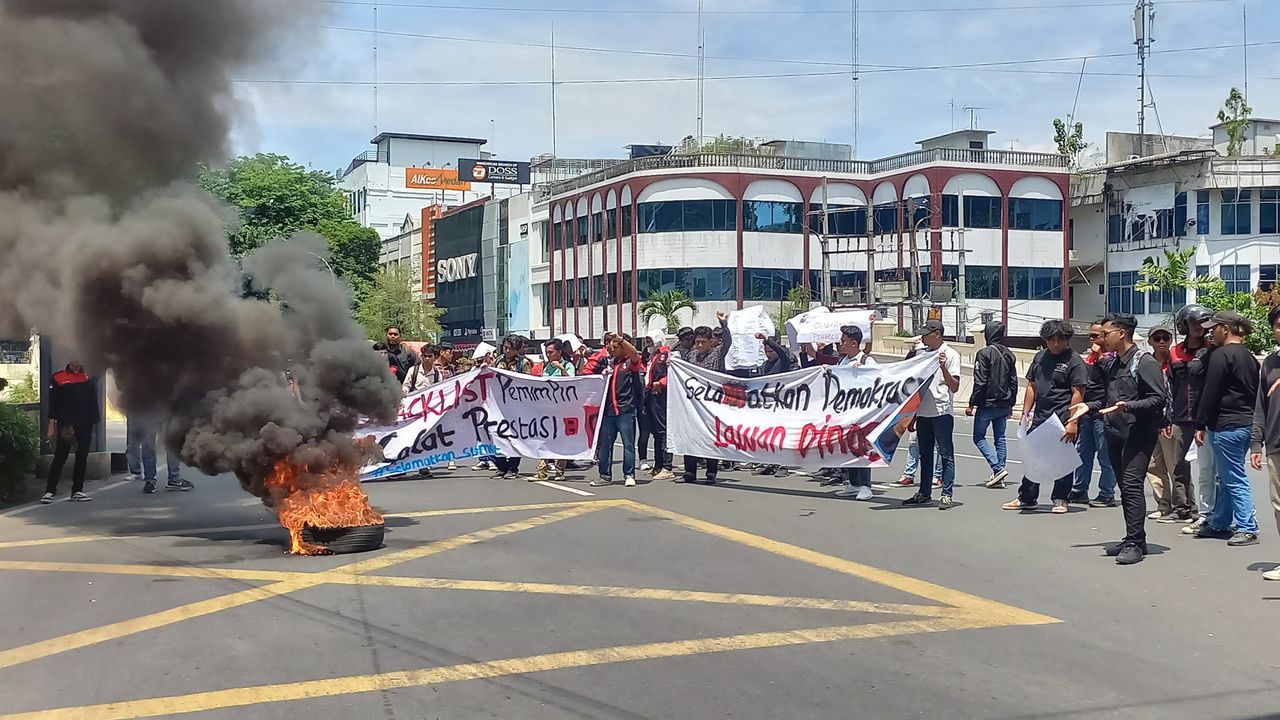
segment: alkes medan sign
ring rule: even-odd
[[[478,264],[478,252],[466,255],[437,261],[437,282],[446,283],[470,279],[477,276]]]

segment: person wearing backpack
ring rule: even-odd
[[[1006,430],[1018,388],[1016,360],[1013,354],[1004,344],[1006,328],[1001,321],[986,323],[984,330],[987,346],[978,351],[975,359],[973,388],[965,414],[974,418],[972,440],[993,472],[986,484],[986,488],[1003,489],[1008,475],[1006,470],[1007,454]],[[991,430],[994,447],[987,440],[987,429]]]

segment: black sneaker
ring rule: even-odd
[[[1227,541],[1227,545],[1235,547],[1255,545],[1259,543],[1259,539],[1257,533],[1253,532],[1237,532]]]
[[[776,469],[771,466],[763,466],[754,470],[753,474],[763,476],[770,476],[775,475]]]
[[[1077,493],[1073,493],[1069,496],[1068,501],[1069,504],[1075,504],[1086,505],[1090,504],[1090,499],[1087,492],[1081,492]]]
[[[505,479],[506,475],[505,471],[498,470],[493,472],[490,476],[490,480],[498,480]]]
[[[1117,507],[1118,503],[1114,497],[1109,497],[1099,496],[1088,502],[1089,507],[1098,508],[1108,508]]]
[[[930,506],[934,503],[931,497],[918,492],[911,497],[903,501],[903,506]]]
[[[1145,543],[1140,544],[1123,542],[1106,547],[1105,553],[1107,557],[1117,557],[1126,547],[1131,545],[1138,548],[1143,555],[1149,554],[1147,546]]]
[[[1163,515],[1155,520],[1157,523],[1168,524],[1190,524],[1193,520],[1190,513],[1174,511]]]
[[[166,481],[166,491],[190,491],[196,488],[190,481],[179,478],[179,479]]]
[[[143,494],[152,494],[156,492],[156,483],[153,479],[145,482],[143,490]]]
[[[1235,533],[1228,529],[1215,529],[1207,523],[1194,533],[1194,537],[1202,539],[1212,539],[1229,540],[1233,538]]]
[[[1141,562],[1144,558],[1146,553],[1144,548],[1134,543],[1125,543],[1114,558],[1117,565],[1132,565]]]

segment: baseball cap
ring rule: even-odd
[[[1245,317],[1234,311],[1227,310],[1215,313],[1211,318],[1202,323],[1202,328],[1209,329],[1217,325],[1224,325],[1239,326],[1240,324],[1248,322]]]
[[[1147,334],[1148,341],[1153,336],[1159,333],[1166,333],[1172,338],[1175,334],[1172,326],[1163,324],[1154,327],[1149,330]]]
[[[945,334],[945,329],[943,323],[938,320],[929,320],[915,330],[914,335],[917,337],[927,335],[936,332],[940,334]]]

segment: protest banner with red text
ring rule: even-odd
[[[871,367],[822,366],[773,376],[744,379],[710,371],[673,358],[671,363],[668,390],[668,448],[672,452],[706,458],[763,463],[788,467],[883,467],[889,463],[919,404],[918,390],[930,381],[939,368],[936,353],[924,353],[911,360]]]
[[[398,476],[455,461],[494,455],[546,459],[587,460],[593,459],[605,384],[604,376],[538,378],[490,368],[477,368],[404,397],[397,423],[385,426],[363,426],[357,429],[356,436],[372,436],[383,449],[384,461],[362,468],[361,478],[366,480]]]

